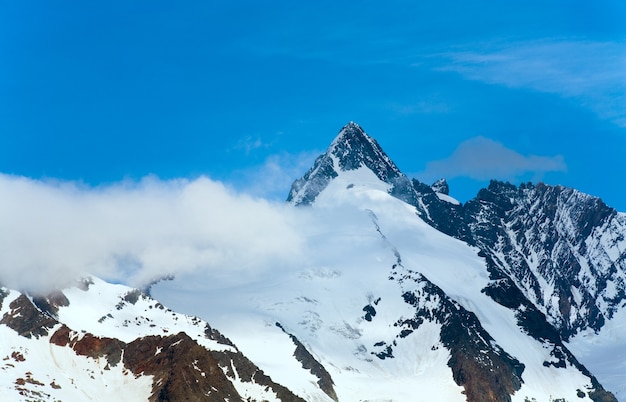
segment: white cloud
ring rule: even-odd
[[[501,49],[484,51],[463,51],[440,54],[451,62],[438,69],[446,71],[456,71],[469,79],[518,88],[530,88],[537,91],[556,94],[566,98],[575,99],[601,117],[626,128],[626,73],[626,42],[602,42],[567,40],[547,40],[508,44]]]
[[[467,177],[478,180],[500,179],[505,180],[513,180],[529,173],[538,176],[546,172],[565,171],[567,168],[562,156],[549,156],[523,155],[506,147],[500,143],[484,137],[479,136],[467,140],[461,143],[451,155],[445,159],[429,162],[426,167],[425,171],[415,174],[418,179],[428,182],[443,177],[450,179],[457,177]]]
[[[235,193],[221,184],[204,177],[192,181],[184,180],[161,181],[155,178],[147,178],[139,182],[127,182],[99,188],[82,187],[74,183],[40,181],[0,174],[0,282],[6,286],[39,291],[63,285],[84,273],[94,274],[107,279],[137,285],[141,285],[164,275],[203,270],[207,277],[216,279],[244,275],[251,277],[263,274],[264,269],[292,262],[299,258],[303,246],[293,218],[294,208]]]

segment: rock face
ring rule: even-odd
[[[20,335],[29,338],[33,337],[37,338],[47,336],[49,332],[57,323],[54,318],[42,313],[29,299],[26,295],[22,294],[9,304],[10,311],[6,313],[0,320],[0,324],[3,324],[14,330]]]
[[[154,376],[153,385],[153,392],[149,401],[168,401],[177,400],[200,401],[213,401],[236,400],[241,398],[233,385],[211,354],[204,348],[196,343],[187,335],[183,332],[165,337],[150,336],[138,339],[127,345],[124,354],[124,366],[129,368],[135,375],[149,375]]]
[[[565,340],[585,329],[599,330],[626,301],[626,215],[609,207],[599,199],[570,188],[528,183],[518,186],[493,180],[489,187],[481,190],[475,198],[462,205],[454,205],[439,199],[428,191],[426,186],[414,180],[414,188],[419,189],[423,202],[415,204],[425,221],[441,231],[476,246],[493,261],[495,270],[510,278],[522,292],[547,318]]]

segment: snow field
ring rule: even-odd
[[[467,310],[474,312],[498,345],[525,365],[522,388],[513,396],[513,400],[561,398],[584,401],[576,395],[577,388],[586,393],[590,380],[572,367],[561,369],[543,366],[543,362],[552,360],[549,348],[520,331],[514,312],[496,303],[481,291],[490,281],[484,260],[477,255],[477,250],[430,227],[418,217],[414,208],[388,194],[389,185],[382,182],[367,168],[339,173],[317,198],[312,208],[303,209],[300,229],[308,252],[296,266],[278,267],[259,280],[241,278],[239,285],[221,289],[214,283],[210,283],[210,291],[202,292],[197,288],[203,276],[186,275],[158,285],[152,290],[156,297],[179,310],[199,315],[224,333],[253,361],[275,380],[308,400],[319,394],[315,377],[303,373],[300,363],[293,358],[294,344],[274,323],[280,322],[286,331],[295,335],[330,373],[340,400],[401,401],[432,400],[465,400],[462,389],[454,383],[448,362],[449,352],[439,344],[439,324],[424,322],[416,331],[404,338],[397,338],[400,328],[392,325],[399,320],[412,317],[416,310],[402,300],[402,293],[418,287],[408,270],[421,273]],[[381,351],[380,343],[393,346],[393,358],[379,359],[374,353]],[[186,287],[193,288],[200,299],[181,299]],[[366,305],[372,306],[377,312],[370,322],[364,319]]]

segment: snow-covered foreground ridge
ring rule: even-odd
[[[230,400],[301,400],[286,389],[275,383],[239,352],[231,342],[199,318],[175,313],[137,289],[107,283],[96,278],[86,278],[74,287],[67,288],[43,297],[37,297],[4,288],[0,291],[0,356],[0,393],[3,401],[121,401]]]
[[[514,186],[496,181],[465,205],[450,197],[444,180],[429,186],[406,177],[373,139],[353,122],[344,127],[306,175],[294,183],[288,198],[291,210],[299,259],[246,271],[249,275],[229,275],[229,265],[220,274],[195,268],[153,285],[148,293],[93,278],[41,297],[4,288],[0,294],[0,394],[12,400],[108,400],[307,401],[616,401],[603,385],[621,399],[626,378],[610,368],[620,368],[626,330],[618,320],[626,315],[624,289],[626,216],[575,190],[539,185]],[[602,362],[592,358],[601,350]]]

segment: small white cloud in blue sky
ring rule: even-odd
[[[465,177],[477,180],[488,180],[492,179],[509,180],[514,180],[529,174],[538,179],[546,172],[562,172],[568,169],[562,156],[547,156],[523,155],[506,147],[500,143],[484,137],[478,136],[462,142],[449,157],[427,163],[425,171],[415,174],[418,179],[429,182],[443,177],[449,179],[460,177]]]

